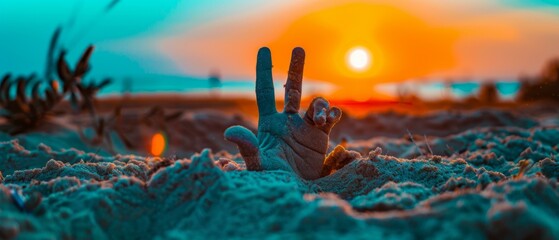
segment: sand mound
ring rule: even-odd
[[[241,238],[358,238],[407,239],[418,238],[441,239],[457,238],[464,239],[502,238],[511,239],[559,239],[559,184],[559,164],[556,160],[559,148],[559,127],[521,126],[508,124],[481,128],[414,143],[406,139],[380,137],[348,143],[348,148],[361,152],[362,156],[331,175],[314,181],[307,181],[284,171],[248,172],[238,155],[221,152],[214,154],[208,149],[187,158],[163,159],[130,155],[102,156],[73,149],[54,150],[44,144],[32,149],[24,147],[16,140],[0,143],[0,153],[5,157],[0,163],[4,178],[0,193],[0,238],[10,238],[143,239],[147,238],[174,239]],[[21,189],[25,197],[40,192],[44,199],[37,208],[28,211],[18,208],[9,189]],[[378,147],[382,148],[382,152],[367,152]],[[428,144],[435,155],[428,153]]]

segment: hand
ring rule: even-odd
[[[336,107],[330,108],[328,101],[320,97],[313,99],[306,113],[302,118],[299,114],[305,53],[302,48],[295,48],[292,53],[292,57],[285,87],[285,104],[283,113],[277,112],[273,86],[271,54],[269,49],[264,47],[259,50],[257,59],[256,74],[256,95],[259,114],[257,138],[251,131],[241,126],[233,126],[227,129],[224,134],[226,139],[237,144],[248,170],[254,171],[267,170],[284,170],[294,172],[303,178],[308,180],[320,178],[328,146],[330,130],[340,119],[342,113],[340,109]]]

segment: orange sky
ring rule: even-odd
[[[159,49],[171,58],[185,73],[204,76],[212,69],[218,69],[227,79],[254,79],[255,54],[260,46],[269,46],[272,52],[276,81],[283,81],[288,66],[291,49],[296,46],[302,46],[307,52],[305,79],[330,83],[337,87],[336,96],[357,98],[370,95],[376,84],[409,80],[454,77],[509,78],[523,73],[534,74],[546,60],[559,54],[559,27],[558,14],[531,8],[505,7],[498,4],[475,0],[465,3],[452,3],[440,4],[433,0],[422,1],[421,6],[411,4],[407,1],[323,1],[311,0],[298,3],[275,4],[217,18],[186,29],[177,29],[180,34],[158,40]],[[357,46],[367,47],[372,56],[372,66],[364,72],[356,72],[347,65],[346,56],[349,50]]]

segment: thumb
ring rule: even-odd
[[[239,150],[242,157],[245,162],[247,170],[252,171],[261,171],[261,162],[259,156],[258,144],[258,140],[254,134],[251,131],[244,127],[236,125],[229,128],[225,130],[224,135],[225,139],[236,144]]]

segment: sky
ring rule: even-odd
[[[306,50],[305,80],[335,85],[335,94],[340,97],[369,95],[378,85],[407,81],[424,82],[447,79],[513,79],[520,75],[533,75],[538,73],[545,62],[559,55],[559,7],[558,1],[532,0],[407,1],[339,0],[335,1],[313,0],[298,1],[292,0],[208,0],[204,1],[184,0],[121,0],[109,11],[105,10],[112,0],[2,0],[0,4],[0,74],[8,72],[23,74],[44,72],[48,42],[56,26],[62,26],[61,44],[69,51],[70,59],[76,59],[89,43],[97,47],[91,60],[93,76],[134,77],[159,75],[204,77],[217,70],[224,79],[254,81],[257,48],[265,46],[271,47],[276,81],[284,81],[292,47],[301,46]],[[351,49],[364,48],[368,55],[366,69],[357,70],[350,63]]]

